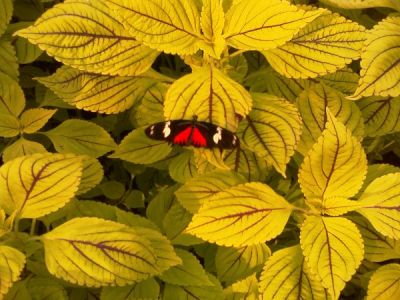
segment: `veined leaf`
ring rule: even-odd
[[[395,97],[400,95],[400,85],[398,81],[400,73],[400,65],[398,58],[400,55],[400,16],[390,16],[377,24],[370,32],[364,49],[361,55],[361,76],[358,88],[350,99],[359,99],[359,98],[373,95],[382,96],[391,96]]]
[[[324,2],[330,5],[345,9],[360,9],[378,7],[388,7],[399,10],[400,12],[400,5],[398,1],[396,0],[321,0],[321,2]]]
[[[357,88],[359,79],[359,75],[352,70],[348,67],[339,70],[333,73],[318,78],[320,82],[333,88],[345,94],[353,94]]]
[[[174,202],[174,193],[178,187],[178,184],[170,187],[164,188],[160,188],[159,193],[152,198],[146,210],[146,214],[147,218],[156,224],[159,228],[163,228],[163,220],[165,216]]]
[[[83,70],[96,73],[125,76],[141,74],[149,68],[159,53],[143,45],[127,32],[119,17],[102,1],[94,1],[76,0],[59,4],[46,11],[32,26],[17,32],[19,36],[27,38],[32,43],[65,64]]]
[[[215,258],[215,262],[218,279],[225,282],[231,283],[244,278],[252,274],[261,270],[265,262],[271,254],[271,251],[265,243],[258,244],[239,248],[229,247],[218,247]]]
[[[12,114],[8,113],[0,113],[0,137],[14,137],[19,135],[20,133],[20,123],[17,117]]]
[[[380,233],[394,239],[400,239],[400,173],[393,173],[377,178],[368,186],[359,199],[359,204],[363,207],[357,210],[357,211],[369,220],[376,230]]]
[[[326,122],[328,118],[326,109],[329,108],[330,112],[350,130],[354,136],[361,137],[364,131],[363,119],[360,111],[356,104],[344,98],[344,95],[332,88],[323,84],[319,84],[311,86],[302,93],[301,93],[297,99],[297,106],[300,112],[303,121],[304,127],[300,143],[298,149],[305,156],[307,153],[317,141],[325,128]]]
[[[230,171],[222,171],[218,170],[218,171],[209,172],[189,180],[175,192],[176,197],[185,209],[192,213],[196,213],[204,202],[211,197],[216,194],[231,187],[244,183],[245,181],[243,177]]]
[[[169,208],[162,221],[162,227],[168,239],[175,243],[176,238],[181,235],[187,226],[191,222],[192,214],[187,211],[178,201],[174,201],[171,207]]]
[[[368,286],[368,294],[366,298],[368,300],[379,300],[396,299],[400,297],[400,288],[399,284],[400,278],[400,265],[392,263],[381,267],[375,271],[370,280]]]
[[[24,110],[25,106],[25,97],[23,92],[19,84],[8,76],[0,73],[0,113],[9,114],[16,116],[19,116],[22,111]]]
[[[400,172],[400,167],[398,167],[388,164],[369,164],[365,180],[364,179],[363,185],[360,191],[364,191],[372,182],[373,181],[378,178],[387,174]]]
[[[347,281],[349,281],[362,261],[364,252],[362,238],[355,224],[345,218],[337,217],[330,217],[308,216],[302,225],[300,238],[301,246],[306,262],[313,273],[317,274],[321,281],[323,286],[328,289],[329,293],[333,299],[338,299],[341,291],[344,287]]]
[[[361,207],[359,201],[350,200],[345,198],[337,197],[331,197],[329,198],[325,198],[323,202],[322,203],[321,210],[321,214],[333,216],[337,216],[345,214],[348,212],[353,211]]]
[[[192,151],[185,151],[176,157],[172,159],[169,165],[169,173],[172,179],[180,183],[184,183],[188,180],[197,176],[199,172],[195,159],[194,155]]]
[[[366,38],[365,28],[357,23],[346,19],[340,15],[321,10],[313,10],[322,14],[302,29],[287,43],[275,49],[272,49],[263,53],[273,68],[281,74],[290,78],[314,78],[328,73],[332,73],[348,64],[353,60],[359,58],[361,49]]]
[[[156,300],[160,299],[159,295],[160,291],[160,286],[154,278],[149,279],[145,280],[133,285],[131,285],[120,287],[104,287],[101,292],[100,299],[103,300],[136,300],[141,299],[152,300]]]
[[[21,124],[21,128],[24,133],[33,133],[41,129],[47,122],[56,112],[57,110],[46,109],[40,108],[35,108],[33,109],[29,109],[24,111],[21,116],[20,119]]]
[[[23,156],[30,155],[37,153],[42,153],[47,152],[47,151],[43,145],[39,143],[32,141],[26,139],[22,137],[19,138],[19,139],[5,149],[3,153],[3,162],[7,162],[15,158]]]
[[[8,291],[12,284],[19,279],[21,273],[26,261],[25,255],[16,249],[5,245],[0,245],[0,272],[1,276],[0,287],[0,298],[3,299],[3,297]]]
[[[309,269],[305,263],[300,246],[294,246],[276,251],[268,260],[261,275],[259,291],[263,298],[272,300],[287,299],[328,299],[328,298],[320,281],[316,279],[314,275],[310,273]]]
[[[66,204],[74,195],[78,188],[82,171],[82,167],[81,158],[73,155],[53,154],[35,154],[30,156],[19,157],[3,165],[0,169],[0,199],[2,199],[2,205],[8,214],[17,211],[19,218],[37,218],[43,216],[60,208]]]
[[[285,199],[274,192],[269,186],[259,183],[247,183],[222,191],[211,198],[202,205],[198,213],[194,215],[192,221],[187,228],[187,232],[210,242],[214,242],[219,245],[237,247],[257,244],[272,239],[281,233],[291,213],[291,205]]]
[[[82,160],[82,176],[80,182],[79,188],[77,192],[78,195],[82,194],[90,190],[98,184],[100,183],[103,177],[104,173],[102,165],[100,164],[98,160],[92,157],[88,156],[84,156]]]
[[[73,153],[92,156],[93,157],[98,157],[115,149],[116,145],[109,133],[100,126],[88,121],[77,119],[71,119],[65,121],[55,128],[43,133],[52,141],[57,151],[61,153]]]
[[[224,290],[225,299],[228,300],[240,300],[238,299],[255,300],[260,299],[258,291],[258,282],[257,278],[255,274],[253,274],[253,275],[246,278],[233,284]]]
[[[76,284],[95,287],[111,285],[124,285],[143,280],[159,272],[156,262],[156,256],[150,241],[133,229],[125,225],[96,218],[75,218],[59,226],[42,236],[45,249],[45,257],[46,265],[50,273],[57,277]]]
[[[333,197],[349,198],[355,195],[360,188],[364,179],[367,169],[367,162],[365,153],[360,143],[343,124],[336,120],[332,113],[327,114],[328,121],[326,127],[318,141],[308,153],[303,162],[299,171],[299,182],[302,190],[306,198],[310,200],[315,198],[323,200]]]
[[[237,49],[252,50],[266,50],[274,48],[283,44],[292,38],[300,29],[320,15],[322,11],[304,11],[289,3],[277,0],[264,1],[252,0],[240,1],[236,3],[230,8],[226,15],[226,20],[224,32],[224,37],[230,45]]]
[[[62,284],[56,280],[51,278],[34,276],[34,277],[28,279],[27,284],[27,288],[29,293],[35,296],[31,298],[57,300],[68,300],[69,298],[66,290]]]
[[[5,37],[0,37],[0,54],[1,52],[0,61],[0,74],[4,74],[15,80],[18,80],[19,72],[19,67],[16,55],[16,53],[15,49],[9,40],[4,38]],[[0,79],[0,83],[2,81],[1,77]],[[8,1],[10,0],[5,0]],[[1,21],[1,16],[0,19]]]
[[[124,24],[133,36],[146,45],[152,48],[169,53],[176,53],[181,55],[192,54],[199,50],[198,41],[202,40],[200,29],[200,15],[194,1],[190,0],[150,0],[144,2],[140,0],[107,0],[117,12],[121,19],[124,20]]]
[[[192,73],[184,76],[173,83],[168,90],[165,98],[164,109],[164,115],[167,120],[172,119],[186,119],[191,120],[193,115],[197,115],[200,121],[206,121],[220,126],[232,131],[235,131],[237,127],[237,119],[236,114],[243,116],[248,114],[252,105],[252,100],[250,94],[240,85],[225,75],[215,67],[211,66],[207,66],[196,70]]]
[[[118,146],[114,153],[109,157],[113,158],[117,158],[134,163],[145,164],[149,164],[160,160],[164,158],[172,151],[172,147],[167,143],[163,141],[159,141],[150,139],[146,136],[142,128],[134,130],[126,136]]]
[[[11,0],[5,0],[0,3],[0,36],[4,33],[7,27],[7,26],[11,19],[13,11],[13,1]]]
[[[244,145],[261,157],[265,159],[274,166],[278,172],[285,176],[286,165],[289,161],[300,139],[301,129],[301,118],[295,106],[287,101],[265,94],[253,94],[253,109],[242,123],[241,121],[237,134]]]
[[[373,137],[380,136],[400,131],[400,121],[398,117],[400,113],[400,97],[385,99],[372,97],[370,98],[366,98],[356,102],[359,106],[364,118],[365,126],[365,135]]]

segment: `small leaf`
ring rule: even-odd
[[[400,239],[400,173],[393,173],[375,179],[366,189],[359,198],[359,204],[363,207],[357,210],[357,211],[369,220],[376,230],[380,233],[394,239]]]
[[[27,286],[28,290],[31,295],[34,295],[34,299],[63,300],[68,300],[69,298],[66,290],[62,284],[55,280],[47,277],[35,277],[28,279]]]
[[[366,156],[360,143],[343,124],[336,120],[333,115],[329,113],[326,127],[318,141],[308,153],[301,166],[299,173],[299,182],[305,197],[311,200],[315,198],[323,200],[333,197],[349,198],[355,195],[360,188],[364,179],[367,168]]]
[[[39,108],[34,108],[36,109],[31,109],[25,110],[22,114],[20,118],[21,126],[24,133],[33,133],[41,129],[56,112],[58,110],[54,110]]]
[[[277,251],[270,257],[265,265],[261,276],[259,289],[260,293],[264,299],[278,300],[279,299],[328,299],[328,298],[320,281],[316,279],[314,275],[310,272],[305,263],[300,246],[292,246],[294,247],[285,248]]]
[[[379,300],[396,299],[400,298],[400,288],[399,284],[400,278],[400,265],[392,263],[393,264],[388,264],[381,267],[375,271],[370,280],[368,286],[368,292],[366,300]]]
[[[338,217],[334,218],[330,217],[308,216],[301,227],[300,243],[307,263],[313,273],[316,273],[321,280],[323,286],[328,289],[329,293],[333,299],[338,299],[341,292],[345,285],[351,278],[360,264],[363,258],[363,242],[360,234],[356,226],[350,221],[344,218]]]
[[[107,131],[106,131],[100,126],[88,121],[77,119],[71,119],[65,121],[55,128],[43,133],[52,141],[57,151],[61,153],[72,153],[92,156],[96,158],[103,155],[108,152],[112,151],[116,146],[114,141]]]
[[[1,276],[0,287],[0,298],[3,299],[3,297],[8,291],[12,284],[19,279],[21,272],[25,265],[26,260],[25,255],[16,249],[5,245],[0,245],[0,272]]]
[[[348,212],[353,211],[359,208],[362,205],[358,202],[360,201],[349,200],[345,198],[337,197],[331,197],[329,198],[325,198],[322,204],[321,213],[327,215],[333,216],[337,216],[345,214]]]
[[[8,138],[18,136],[20,133],[20,123],[17,117],[12,114],[8,113],[8,114],[4,113],[0,113],[0,137],[4,137]]]
[[[18,80],[19,72],[18,67],[19,67],[16,55],[15,49],[9,40],[4,38],[0,37],[0,74],[4,75],[8,75],[11,79],[16,80]],[[1,83],[2,79],[0,76],[0,81]],[[8,1],[10,0],[5,0]],[[1,16],[0,19],[1,21]]]
[[[291,213],[291,205],[285,199],[274,192],[269,186],[259,183],[247,183],[223,191],[218,193],[203,204],[198,213],[194,215],[192,221],[187,228],[187,232],[205,240],[211,242],[224,246],[232,246],[237,247],[256,244],[267,241],[275,237],[281,233]]]
[[[25,97],[23,92],[21,88],[17,82],[13,80],[9,77],[0,73],[0,113],[9,114],[16,116],[19,116],[22,111],[24,110],[25,106]]]
[[[138,283],[137,284],[120,287],[106,287],[102,288],[100,299],[103,300],[136,300],[140,299],[153,300],[159,300],[160,286],[154,278],[149,279]]]
[[[104,173],[102,165],[100,164],[98,160],[92,157],[88,156],[83,156],[82,165],[82,175],[78,191],[77,190],[77,195],[83,194],[90,190],[98,184],[100,183],[103,178]]]
[[[184,119],[191,120],[193,115],[197,115],[199,120],[209,122],[215,124],[232,131],[235,131],[237,127],[237,119],[236,114],[243,116],[249,113],[252,105],[252,100],[250,94],[240,85],[225,75],[216,68],[212,66],[208,66],[196,70],[190,74],[182,77],[174,82],[170,87],[167,92],[164,105],[164,115],[167,120],[172,119]]]
[[[253,274],[253,275],[246,278],[233,284],[224,290],[225,299],[228,300],[236,300],[240,299],[253,300],[260,299],[258,291],[258,282],[257,278],[255,274]]]
[[[289,3],[277,0],[264,1],[254,0],[239,1],[229,9],[226,15],[226,22],[224,32],[224,37],[230,45],[237,49],[252,50],[267,50],[282,45],[293,37],[300,29],[320,15],[321,11],[304,11]]]
[[[11,19],[13,12],[13,1],[11,0],[5,0],[0,3],[0,36],[4,33],[7,27],[7,26]]]
[[[43,153],[47,152],[47,151],[43,145],[39,143],[28,140],[22,137],[19,138],[19,139],[5,149],[3,153],[3,162],[7,162],[15,158],[23,156],[30,155],[37,153]]]
[[[50,273],[71,283],[93,287],[130,284],[143,280],[159,272],[153,247],[149,241],[133,229],[125,225],[96,218],[75,218],[59,226],[41,237],[44,244],[46,265]]]

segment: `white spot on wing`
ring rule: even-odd
[[[171,123],[172,122],[168,121],[165,124],[163,131],[164,137],[164,138],[168,137],[171,133],[170,125]]]
[[[222,138],[222,129],[221,127],[217,127],[217,131],[213,136],[213,140],[215,144],[218,144],[219,142]]]

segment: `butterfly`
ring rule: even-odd
[[[238,147],[239,141],[236,135],[228,130],[214,124],[197,120],[195,115],[192,120],[173,120],[156,123],[146,128],[144,133],[150,138],[156,140],[164,140],[175,145],[188,146],[192,146],[200,148],[213,148],[217,147],[221,149],[232,149]]]

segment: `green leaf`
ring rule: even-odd
[[[167,237],[174,243],[174,241],[185,229],[191,220],[192,216],[179,202],[174,202],[168,211],[163,219],[163,228]]]
[[[55,211],[65,205],[74,195],[78,188],[82,171],[82,167],[81,158],[73,155],[53,154],[36,154],[29,156],[20,157],[6,163],[0,169],[0,199],[2,199],[2,205],[8,214],[16,212],[20,218],[37,218]]]
[[[77,192],[78,195],[83,194],[90,190],[98,184],[100,183],[103,177],[104,173],[102,165],[100,164],[98,160],[92,157],[88,156],[83,156],[82,164],[83,166],[82,171],[82,175],[78,191]]]
[[[163,188],[160,188],[158,194],[153,198],[151,200],[147,207],[146,214],[147,218],[155,223],[159,228],[163,228],[163,220],[173,203],[174,199],[174,193],[178,187],[176,184],[175,186]]]
[[[40,108],[36,108],[34,109],[29,109],[24,111],[20,117],[21,127],[23,132],[28,134],[33,133],[41,129],[56,112],[58,110],[53,110]]]
[[[0,298],[2,298],[7,292],[13,283],[18,280],[23,269],[25,265],[25,261],[26,259],[24,254],[14,248],[4,245],[0,245],[0,272],[1,276],[0,287]]]
[[[13,300],[17,299],[26,300],[32,300],[32,298],[27,288],[27,280],[22,280],[24,281],[18,281],[14,283],[8,293],[5,295],[4,300]]]
[[[0,3],[0,36],[4,33],[7,27],[7,26],[11,19],[13,12],[13,1],[11,0],[5,0]]]
[[[0,113],[9,114],[16,116],[19,116],[22,111],[24,110],[25,106],[25,97],[23,92],[21,88],[18,83],[6,75],[0,74]]]
[[[396,9],[400,12],[400,3],[396,0],[361,0],[363,1],[355,0],[321,0],[321,2],[323,2],[333,6],[345,9],[362,9],[366,8],[383,7],[387,7],[391,8]]]
[[[109,180],[111,181],[106,181],[103,183],[99,185],[99,188],[103,193],[105,197],[112,200],[116,200],[121,199],[125,192],[125,187],[121,182],[113,180]]]
[[[27,287],[29,292],[33,297],[33,299],[63,300],[69,300],[66,289],[64,288],[62,284],[55,280],[47,277],[34,277],[29,279],[27,283]]]
[[[368,286],[368,293],[366,299],[369,300],[375,300],[398,299],[400,296],[400,287],[398,283],[400,280],[400,265],[392,263],[381,267],[375,271],[370,280]]]
[[[37,153],[43,153],[47,152],[47,151],[42,144],[28,140],[22,137],[19,138],[19,139],[5,149],[3,153],[3,162],[7,162],[15,158],[23,156],[30,155]]]
[[[153,300],[159,300],[160,287],[156,280],[152,278],[138,283],[137,284],[120,287],[106,287],[102,288],[100,299],[103,300],[136,300],[140,299]]]
[[[107,131],[106,131],[101,127],[91,122],[77,119],[71,119],[65,121],[55,128],[43,133],[52,141],[57,151],[61,153],[72,153],[92,156],[96,158],[103,155],[108,152],[112,151],[116,146],[114,141]]]
[[[169,173],[172,179],[180,183],[184,183],[194,177],[198,176],[199,170],[195,160],[196,159],[192,151],[186,151],[172,159],[169,165]]]
[[[0,74],[5,75],[7,75],[14,80],[18,80],[19,72],[17,59],[15,49],[9,40],[4,38],[5,37],[0,37]],[[0,76],[0,81],[1,83],[2,79]],[[8,1],[10,0],[5,0]],[[1,21],[1,16],[0,19]]]
[[[237,300],[241,299],[252,300],[260,299],[258,291],[258,282],[257,278],[255,274],[253,274],[253,275],[246,278],[233,284],[224,290],[225,299],[228,300]]]
[[[0,113],[0,137],[8,137],[6,138],[18,136],[20,133],[20,123],[17,117],[12,114],[8,113],[8,114],[4,113]]]
[[[353,94],[357,88],[359,79],[359,75],[350,68],[346,67],[333,73],[318,78],[320,82],[333,88],[345,94]]]

